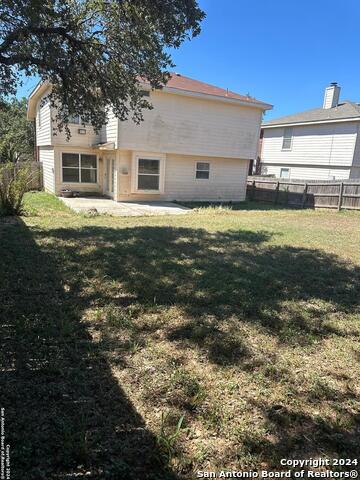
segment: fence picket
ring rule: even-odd
[[[282,179],[271,179],[255,178],[249,177],[247,184],[247,195],[250,200],[269,202],[274,204],[279,203],[284,205],[302,208],[308,207],[317,208],[326,208],[360,210],[360,181],[353,180],[338,182],[333,181],[325,182],[309,181],[300,183],[299,181],[285,181]]]
[[[34,190],[41,190],[43,186],[42,179],[42,163],[33,161],[35,162],[30,162],[18,163],[11,167],[11,171],[13,168],[15,172],[16,171],[24,167],[29,168],[29,175],[27,183],[27,191]]]

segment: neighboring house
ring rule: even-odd
[[[269,104],[188,78],[174,73],[165,87],[160,90],[150,91],[146,83],[140,87],[148,90],[154,109],[144,111],[144,120],[139,126],[131,121],[120,121],[111,114],[108,122],[97,135],[89,124],[84,128],[79,118],[74,117],[70,125],[71,137],[68,142],[65,133],[54,132],[56,125],[53,121],[54,113],[46,99],[50,86],[45,83],[39,84],[29,97],[28,120],[36,120],[36,138],[39,160],[43,164],[44,190],[57,194],[64,188],[82,192],[94,192],[107,195],[118,201],[195,200],[214,201],[245,200],[249,161],[255,158],[263,111],[272,108]]]
[[[323,107],[271,120],[263,123],[260,144],[260,166],[262,174],[271,174],[281,178],[326,180],[360,178],[360,104],[349,101],[339,102],[340,88],[335,82],[325,89]]]

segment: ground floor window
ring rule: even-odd
[[[166,155],[162,154],[155,154],[138,152],[134,152],[132,159],[131,186],[131,193],[154,194],[160,194],[164,193],[165,185],[165,167]]]
[[[137,186],[138,190],[143,190],[158,191],[160,186],[160,159],[138,158],[138,181]]]
[[[66,153],[62,153],[62,179],[64,183],[97,183],[97,159],[96,155],[90,154]]]
[[[206,162],[196,162],[196,179],[209,179],[210,167],[210,163]]]
[[[290,177],[290,169],[288,168],[281,168],[280,171],[280,178],[287,179],[291,178]]]

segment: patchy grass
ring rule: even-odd
[[[22,219],[0,223],[1,339],[1,405],[6,409],[7,441],[11,446],[13,478],[44,479],[86,478],[97,479],[194,479],[196,470],[279,468],[279,458],[338,457],[354,458],[359,455],[359,398],[358,363],[359,359],[360,215],[352,212],[273,210],[260,204],[247,204],[240,210],[229,208],[203,208],[185,216],[129,218],[98,216],[90,219],[72,212],[53,196],[36,192],[26,196],[27,215]]]
[[[34,191],[26,194],[24,198],[24,208],[26,216],[40,216],[49,217],[53,214],[59,217],[60,216],[66,214],[71,214],[71,211],[60,199],[53,195],[50,195],[44,192],[38,192]]]

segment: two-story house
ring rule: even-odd
[[[144,111],[144,121],[139,125],[130,121],[121,121],[112,115],[99,133],[94,132],[90,125],[83,126],[79,117],[73,117],[70,124],[71,138],[67,139],[65,133],[56,131],[52,109],[46,98],[52,86],[41,82],[30,95],[28,105],[28,119],[35,121],[38,157],[43,166],[44,189],[57,195],[65,188],[84,193],[94,192],[111,197],[117,201],[193,200],[216,201],[240,201],[245,199],[247,174],[250,160],[255,158],[263,111],[272,107],[264,102],[173,73],[165,88],[153,91],[145,84],[140,87],[148,90],[154,109]]]
[[[263,123],[260,144],[260,166],[262,174],[270,174],[281,178],[327,180],[339,179],[360,178],[360,104],[349,101],[339,102],[340,88],[336,83],[332,83],[326,90],[322,107],[271,120]]]

